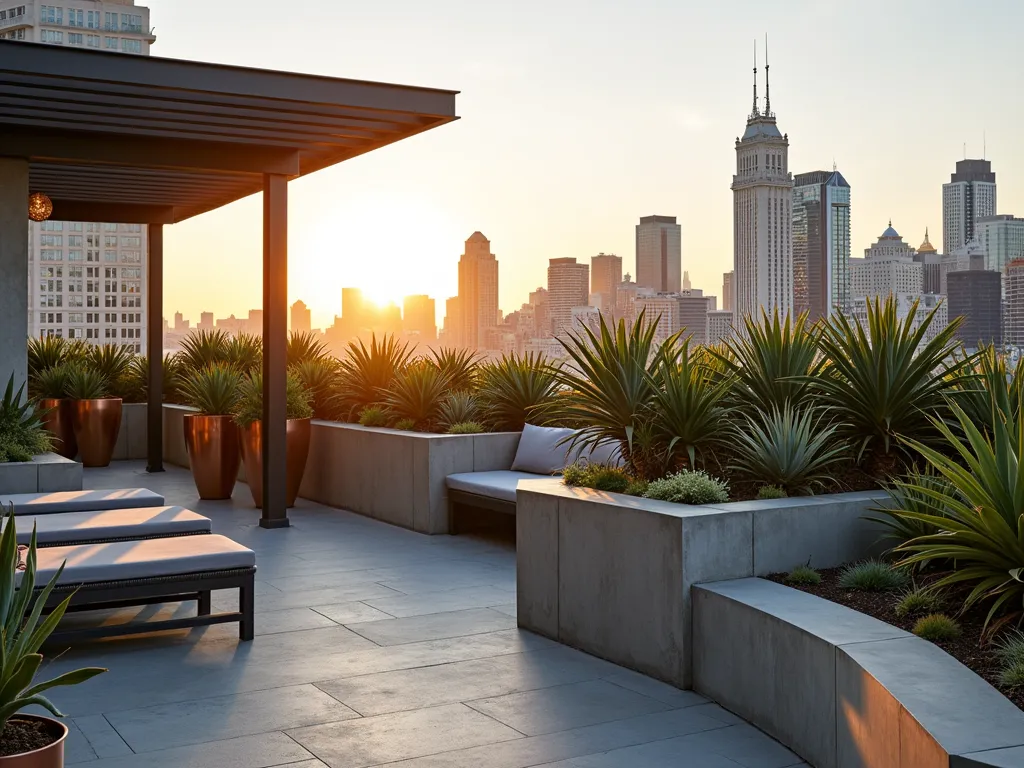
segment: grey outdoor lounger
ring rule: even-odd
[[[212,528],[210,519],[180,506],[161,506],[155,507],[46,514],[37,516],[23,515],[16,518],[17,540],[19,544],[28,544],[35,525],[39,547],[48,547],[205,534],[209,534]]]
[[[6,511],[13,503],[16,515],[38,515],[60,513],[159,506],[166,504],[163,496],[147,489],[134,489],[112,489],[20,494],[0,494],[0,503]]]
[[[239,622],[239,637],[250,641],[253,637],[255,553],[220,534],[204,535],[46,548],[37,550],[36,590],[45,585],[62,563],[66,563],[60,582],[46,604],[53,608],[73,592],[70,611],[84,611],[196,600],[198,607],[197,616],[89,627],[56,632],[50,640],[56,643],[235,622]],[[211,614],[211,591],[238,588],[240,609],[236,612]]]

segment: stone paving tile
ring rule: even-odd
[[[664,703],[603,681],[590,681],[574,684],[558,686],[468,702],[470,706],[527,735],[536,735],[633,717],[671,708]]]
[[[97,754],[80,729],[73,720],[69,720],[64,723],[68,728],[68,735],[65,741],[65,763],[68,765],[94,762],[97,758]],[[41,710],[38,714],[44,714]]]
[[[347,625],[350,630],[380,645],[389,646],[428,640],[479,634],[516,627],[516,620],[506,615],[486,609],[471,609],[462,611],[448,612],[354,624]]]
[[[801,762],[798,756],[752,725],[745,723],[739,723],[723,730],[690,735],[676,740],[681,752],[697,751],[713,753],[729,758],[745,768],[788,768]]]
[[[290,768],[318,768],[323,764],[313,759],[308,751],[281,731],[260,734],[116,758],[101,760],[86,764],[87,768],[276,768],[281,765]]]
[[[614,672],[603,679],[607,681],[641,694],[658,700],[670,705],[682,707],[708,703],[708,699],[692,691],[684,691],[636,672],[620,668],[616,668]]]
[[[132,751],[103,715],[89,715],[76,718],[72,721],[85,738],[97,758],[116,757],[132,753]]]
[[[401,594],[395,590],[374,582],[361,583],[326,587],[315,589],[282,592],[278,595],[267,595],[257,600],[257,611],[276,610],[295,607],[310,607],[394,596]],[[226,591],[221,591],[213,594],[212,605],[215,610],[237,610],[237,595]]]
[[[458,588],[446,591],[420,593],[409,595],[371,599],[364,601],[369,605],[395,617],[399,618],[477,608],[486,608],[515,600],[515,591],[490,585]]]
[[[355,718],[359,715],[310,684],[257,692],[235,694],[179,703],[111,713],[106,716],[134,752],[147,752],[229,738]]]
[[[316,606],[312,609],[334,622],[344,625],[392,618],[396,616],[380,610],[360,601],[352,601],[340,603]]]
[[[460,704],[455,704],[291,730],[287,733],[331,768],[361,768],[434,753],[521,738],[520,733]]]
[[[517,617],[517,604],[514,602],[489,606],[493,610],[503,613],[513,617]]]

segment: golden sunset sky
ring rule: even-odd
[[[840,3],[800,0],[714,2],[685,0],[407,0],[270,2],[263,0],[148,0],[157,36],[155,55],[461,90],[460,121],[291,184],[289,301],[301,298],[312,307],[314,326],[326,327],[340,310],[340,287],[358,285],[380,300],[427,292],[443,304],[457,289],[457,261],[463,242],[476,229],[487,235],[500,262],[501,308],[515,311],[533,288],[544,283],[547,259],[615,252],[633,272],[635,223],[642,214],[676,215],[682,225],[683,267],[706,293],[721,296],[721,272],[731,269],[733,145],[751,108],[752,39],[769,33],[773,109],[790,141],[790,166],[794,173],[838,167],[852,186],[853,255],[861,255],[889,222],[916,248],[929,226],[933,243],[941,249],[941,187],[962,155],[981,156],[983,136],[998,179],[998,212],[1024,215],[1023,5],[1013,0],[905,0]],[[261,303],[261,203],[258,196],[167,230],[166,315],[181,309],[195,324],[201,310],[242,315]]]

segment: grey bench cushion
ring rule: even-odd
[[[161,506],[166,503],[163,496],[147,489],[113,489],[43,493],[12,494],[0,495],[0,502],[5,510],[14,505],[16,515],[37,515],[74,512]]]
[[[109,540],[123,538],[146,538],[211,532],[211,519],[179,506],[161,506],[111,510],[63,513],[34,516],[26,515],[16,518],[17,540],[19,544],[28,544],[35,524],[39,545]]]
[[[37,550],[37,585],[45,584],[65,560],[66,564],[60,583],[72,584],[141,579],[255,567],[255,553],[222,535],[207,535],[46,548]]]
[[[497,471],[462,473],[450,475],[446,478],[448,488],[515,503],[516,499],[516,491],[519,480],[535,480],[546,476],[533,473],[507,470]]]

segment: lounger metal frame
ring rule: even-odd
[[[469,492],[450,488],[447,490],[448,501],[449,535],[455,535],[459,532],[458,517],[470,509],[481,509],[502,514],[515,516],[517,503]]]
[[[176,538],[180,537],[211,534],[212,530],[198,530],[169,533],[157,533],[145,535],[133,535],[118,537],[107,537],[99,536],[93,539],[82,539],[70,541],[46,542],[38,542],[39,549],[71,546],[86,545],[132,541],[139,541],[157,539]]]

